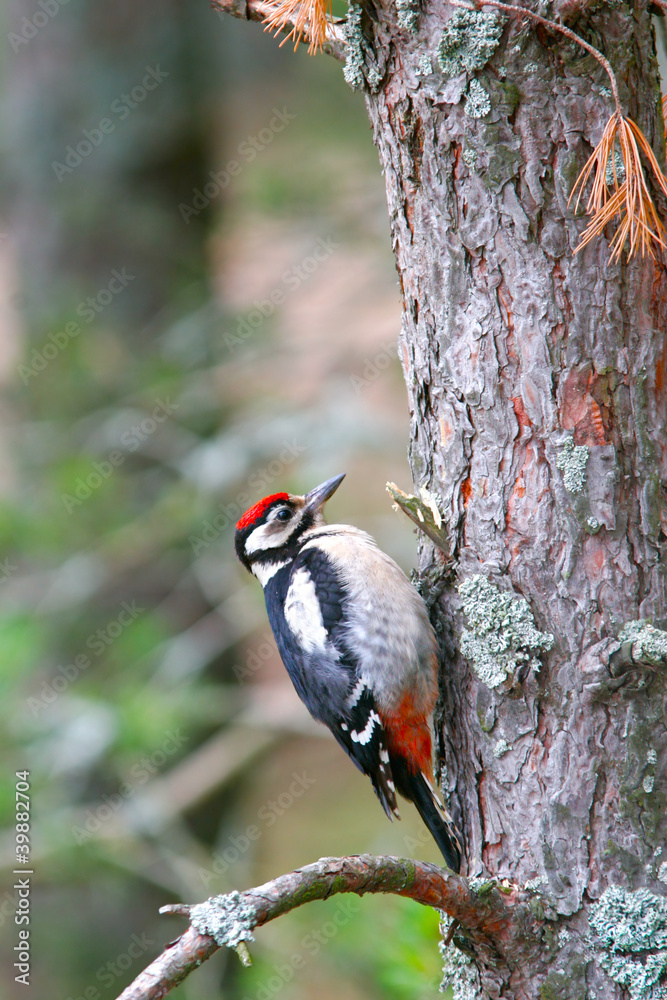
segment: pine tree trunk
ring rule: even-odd
[[[367,104],[384,172],[395,251],[404,300],[401,352],[412,413],[411,461],[415,485],[435,493],[455,545],[459,582],[481,574],[505,592],[526,598],[538,629],[555,637],[552,648],[496,686],[485,684],[458,646],[466,621],[456,589],[446,585],[434,608],[442,637],[444,782],[465,838],[469,873],[542,884],[535,900],[548,917],[540,947],[520,937],[496,959],[476,950],[483,990],[493,996],[618,997],[650,953],[631,944],[615,962],[596,930],[596,918],[615,920],[611,895],[599,910],[590,909],[607,888],[666,890],[658,876],[667,832],[665,762],[667,755],[665,665],[637,663],[617,638],[624,624],[637,618],[667,625],[667,393],[665,389],[667,284],[664,266],[647,259],[611,265],[607,238],[573,253],[585,223],[566,207],[573,184],[614,109],[598,63],[562,37],[510,20],[490,61],[472,75],[445,76],[437,65],[436,47],[453,9],[444,4],[427,5],[413,33],[398,26],[395,7],[385,2],[372,19],[364,14]],[[662,163],[663,132],[652,26],[645,7],[604,7],[573,20],[567,22],[606,54],[618,75],[625,112],[642,127]],[[426,540],[421,553],[421,572],[432,584],[442,573],[441,556]],[[463,95],[474,77],[487,93],[491,111],[479,117],[474,92]],[[615,899],[619,921],[638,896]],[[650,983],[632,997],[657,997]]]

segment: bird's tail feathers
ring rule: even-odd
[[[387,751],[383,746],[380,752],[380,765],[376,771],[370,775],[374,790],[386,814],[390,820],[401,819],[396,800],[396,789]]]
[[[441,803],[429,778],[422,773],[412,771],[404,760],[394,757],[391,763],[398,790],[407,798],[413,802],[437,844],[448,866],[454,871],[458,873],[460,869],[462,851],[461,843],[453,822],[447,811]]]

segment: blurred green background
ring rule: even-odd
[[[408,572],[415,561],[415,538],[383,491],[388,478],[409,489],[407,401],[396,353],[400,308],[382,181],[361,96],[346,89],[338,63],[279,46],[257,26],[221,17],[201,1],[12,0],[3,9],[3,192],[0,221],[0,312],[0,676],[3,716],[1,943],[4,969],[14,961],[14,773],[29,769],[31,790],[31,986],[5,976],[7,996],[112,1000],[183,927],[183,920],[157,916],[159,906],[256,884],[322,856],[372,851],[439,859],[410,805],[401,824],[388,824],[370,788],[324,730],[313,725],[289,684],[270,635],[260,589],[233,558],[233,524],[248,504],[277,489],[303,492],[336,473],[348,473],[328,515],[367,528]],[[189,1000],[212,998],[432,997],[439,981],[436,915],[404,899],[338,897],[303,908],[258,931],[252,970],[242,969],[235,955],[220,952],[172,995]]]

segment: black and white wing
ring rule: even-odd
[[[357,661],[345,638],[345,607],[347,595],[332,560],[320,548],[309,546],[302,550],[292,564],[278,571],[265,589],[268,615],[280,654],[298,694],[313,717],[327,725],[337,740],[361,771],[370,777],[381,804],[389,817],[398,816],[395,793],[385,732],[372,692],[359,677]]]

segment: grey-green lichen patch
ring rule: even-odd
[[[494,757],[499,758],[505,754],[511,749],[511,745],[504,738],[500,738],[496,743],[493,748],[492,752]]]
[[[661,981],[667,971],[667,899],[655,895],[645,888],[630,892],[618,886],[611,886],[590,910],[589,921],[597,936],[601,950],[600,965],[615,982],[628,991],[632,1000],[667,1000],[667,983]]]
[[[417,31],[417,16],[419,8],[418,0],[395,0],[398,18],[399,27],[413,33]]]
[[[472,79],[470,83],[464,107],[465,114],[474,119],[481,119],[491,112],[491,102],[488,93],[477,79]]]
[[[488,13],[458,9],[448,21],[441,37],[437,52],[437,61],[444,74],[449,77],[454,77],[463,72],[472,73],[484,67],[491,57],[499,44],[506,18],[496,12]]]
[[[469,169],[473,169],[476,165],[478,158],[478,154],[476,150],[470,147],[466,147],[463,151],[462,158],[464,162]]]
[[[452,944],[446,946],[445,939],[451,925],[450,917],[443,916],[440,926],[442,937],[439,948],[443,961],[442,971],[443,978],[439,988],[441,993],[451,988],[453,993],[453,1000],[484,1000],[477,968],[469,957]]]
[[[418,76],[428,76],[434,73],[431,57],[426,54],[422,54],[420,57],[418,67],[416,72]]]
[[[564,442],[563,447],[556,460],[557,468],[563,472],[563,479],[566,490],[571,493],[577,493],[583,490],[586,480],[586,466],[589,456],[589,450],[587,446],[575,446],[573,438],[571,437]]]
[[[659,868],[657,877],[661,881],[667,885],[667,861],[661,864]]]
[[[650,748],[646,755],[646,764],[650,769],[643,779],[642,786],[646,794],[650,794],[653,790],[655,782],[655,767],[657,763],[657,750]]]
[[[376,93],[379,88],[382,81],[382,74],[373,66],[367,67],[366,76],[366,81],[371,92]]]
[[[667,632],[657,628],[648,621],[640,619],[631,621],[625,624],[618,637],[622,643],[632,642],[632,661],[660,665],[667,659]]]
[[[457,589],[463,600],[463,608],[468,620],[469,629],[463,629],[461,636],[461,651],[472,663],[473,668],[485,685],[494,688],[513,675],[520,664],[530,663],[534,670],[539,670],[540,663],[533,654],[552,649],[554,635],[540,632],[536,627],[532,613],[525,599],[503,592],[482,575],[474,575],[461,583]]]
[[[237,948],[242,942],[255,940],[252,931],[256,922],[256,913],[254,907],[245,900],[237,890],[229,893],[213,897],[202,903],[192,907],[190,911],[190,922],[196,930],[213,938],[220,947],[225,945],[231,948]]]
[[[525,882],[524,889],[531,891],[537,891],[543,885],[548,885],[548,879],[543,875],[539,875],[534,878],[529,880]]]
[[[362,25],[362,6],[352,0],[349,4],[344,30],[346,42],[346,61],[343,71],[344,79],[353,90],[362,89],[365,83],[364,66],[364,39]]]

